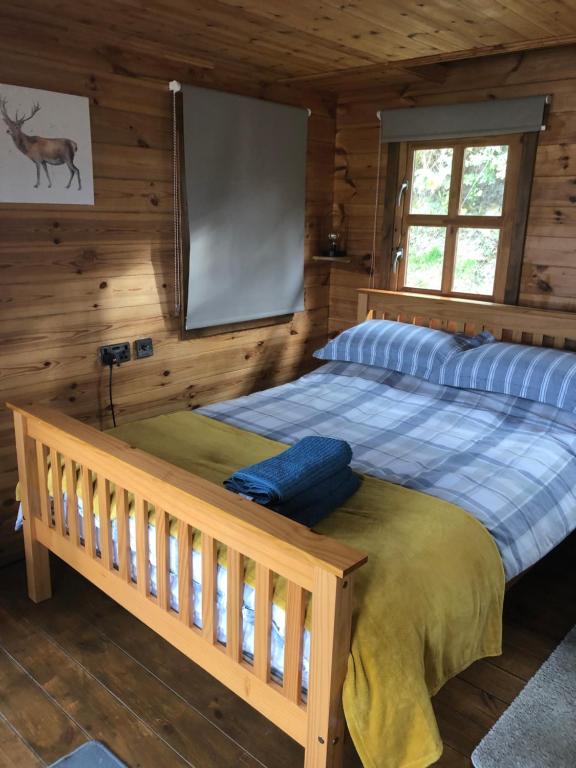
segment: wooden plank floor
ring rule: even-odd
[[[25,596],[23,563],[0,570],[0,767],[33,768],[48,764],[90,738],[101,739],[132,768],[186,767],[203,768],[243,767],[290,768],[302,765],[303,749],[66,566],[56,562],[54,569],[55,597],[36,607]],[[469,768],[471,751],[576,621],[576,575],[573,568],[576,540],[569,540],[521,580],[507,595],[503,656],[475,664],[445,686],[433,701],[446,748],[437,768]],[[360,768],[359,760],[348,743],[345,768]]]

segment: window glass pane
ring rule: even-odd
[[[494,288],[494,282],[500,231],[499,229],[460,228],[458,232],[453,283],[452,290],[456,292],[492,295]]]
[[[441,290],[446,227],[410,226],[408,232],[407,263],[405,285],[412,288],[424,288],[432,290]]]
[[[469,147],[465,148],[459,213],[465,215],[492,215],[497,216],[502,214],[503,197],[508,155],[508,145],[502,145]]]
[[[446,215],[448,210],[453,148],[439,148],[415,150],[413,160],[412,182],[410,204],[410,213],[420,214]]]

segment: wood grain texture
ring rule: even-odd
[[[268,682],[269,676],[270,649],[271,639],[270,631],[271,629],[273,584],[271,570],[260,564],[256,564],[255,628],[254,635],[254,670],[259,679]]]
[[[538,136],[532,196],[522,202],[529,207],[520,284],[519,304],[574,312],[576,308],[576,260],[574,253],[576,230],[576,143],[576,111],[574,103],[576,91],[576,46],[567,47],[443,64],[441,80],[423,82],[419,77],[405,78],[400,84],[389,80],[377,86],[354,81],[356,90],[342,92],[338,105],[334,207],[334,217],[344,218],[348,231],[348,250],[353,263],[332,266],[330,297],[330,332],[336,332],[354,323],[356,316],[356,288],[368,286],[370,256],[372,245],[378,140],[377,109],[437,105],[541,94],[550,94],[551,101],[546,130]],[[379,226],[379,238],[386,241],[386,232]],[[382,174],[386,173],[388,159],[384,156]],[[521,241],[524,233],[518,232],[517,240]]]
[[[203,637],[211,643],[215,643],[216,631],[216,621],[215,617],[216,603],[216,580],[217,558],[217,544],[212,536],[202,533],[201,538],[202,566],[202,631]]]
[[[373,289],[359,289],[358,316],[395,320],[442,329],[453,332],[465,330],[471,335],[487,329],[499,340],[519,342],[524,341],[534,346],[552,346],[559,348],[576,346],[576,313],[572,313],[459,298],[409,292],[401,292]]]
[[[226,615],[226,651],[231,659],[239,663],[242,657],[242,639],[243,635],[242,618],[244,574],[244,560],[242,555],[237,551],[228,547],[227,552],[227,592]]]
[[[55,23],[43,0],[11,0],[2,11],[9,44],[24,36],[48,57],[55,57],[62,42],[86,50],[86,57],[94,61],[103,48],[118,71],[131,71],[137,61],[141,70],[149,77],[158,61],[175,71],[185,68],[204,81],[269,83],[319,81],[336,88],[343,79],[372,78],[403,78],[408,72],[424,81],[441,77],[441,71],[433,68],[436,63],[466,57],[566,44],[576,39],[573,4],[560,0],[536,4],[528,0],[487,1],[479,5],[470,0],[448,5],[437,2],[414,4],[407,0],[363,0],[355,3],[332,0],[293,0],[289,5],[281,0],[194,0],[168,0],[143,4],[134,0],[101,0],[98,6],[80,7],[71,0],[59,0],[58,9],[67,23]],[[97,32],[101,48],[90,48]]]
[[[108,570],[111,570],[113,566],[113,544],[110,517],[111,513],[110,490],[110,484],[103,474],[98,473],[97,478],[97,485],[99,517],[100,557],[102,565]]]
[[[120,488],[116,488],[117,502],[117,514],[118,544],[118,563],[119,573],[123,580],[129,582],[131,578],[130,569],[129,523],[128,512],[128,501],[127,492]]]
[[[188,627],[191,622],[191,613],[192,603],[191,596],[192,574],[192,529],[182,521],[178,521],[178,589],[179,619]]]
[[[64,415],[38,405],[29,410],[9,404],[14,413],[19,472],[22,479],[29,595],[35,602],[50,594],[50,575],[43,546],[69,564],[169,642],[236,693],[306,748],[306,768],[336,768],[342,755],[344,726],[340,697],[350,645],[351,612],[350,587],[342,600],[339,593],[348,587],[352,572],[366,563],[366,556],[337,541],[320,535],[209,482]],[[242,608],[245,558],[287,579],[285,680],[283,688],[255,671],[242,658]],[[80,548],[76,537],[51,527],[42,520],[37,491],[42,474],[37,465],[36,442],[51,446],[63,460],[68,484],[75,478],[75,467],[89,467],[97,475],[102,556],[101,563]],[[178,523],[179,614],[169,611],[149,589],[148,538],[149,510],[161,508]],[[225,549],[227,573],[226,647],[214,642],[214,601],[217,540]],[[203,631],[190,626],[192,530],[202,533],[202,565]],[[311,633],[310,684],[306,708],[300,705],[300,678],[305,589],[311,592],[313,610]],[[136,539],[136,590],[126,577],[126,495],[133,496]],[[116,495],[122,482],[124,499],[116,498],[116,513],[124,518],[119,542],[124,548],[117,575],[111,565],[110,517],[112,488]]]
[[[114,370],[114,392],[119,422],[199,405],[290,380],[312,366],[311,352],[326,340],[330,266],[311,261],[317,250],[319,222],[331,213],[335,101],[303,88],[266,85],[261,74],[266,61],[279,56],[280,42],[293,46],[279,23],[264,44],[265,24],[250,16],[235,30],[230,23],[239,15],[235,9],[202,1],[190,9],[190,38],[180,26],[181,3],[171,2],[165,6],[165,24],[151,23],[147,6],[130,2],[111,2],[57,19],[44,2],[10,0],[0,8],[0,82],[65,92],[89,97],[93,145],[96,206],[0,205],[0,403],[16,396],[53,405],[98,427],[111,426],[105,371],[98,365],[97,348],[103,344],[152,336],[155,350],[154,358],[130,362]],[[310,107],[307,185],[305,311],[296,315],[291,323],[184,342],[178,339],[178,321],[173,316],[173,243],[171,177],[171,104],[167,84],[173,78]],[[22,536],[11,531],[15,515],[16,453],[10,421],[2,405],[0,419],[0,564],[22,556]],[[289,56],[272,68],[273,77],[320,69],[330,58],[329,46],[317,49],[301,40],[292,49],[301,60],[292,67]],[[262,45],[246,46],[247,31],[262,38]],[[357,56],[342,53],[342,64],[353,66]],[[208,56],[191,53],[201,39]],[[7,138],[4,129],[0,135],[0,157]],[[59,1],[60,14],[75,8]],[[207,16],[202,20],[196,16],[202,6]],[[226,45],[214,44],[219,34]]]
[[[28,747],[25,741],[7,719],[0,717],[0,768],[13,768],[13,766],[19,766],[19,768],[38,768],[43,765],[39,758],[30,747]]]
[[[284,670],[283,686],[285,695],[292,701],[297,702],[301,701],[301,667],[305,604],[304,591],[293,582],[289,582],[287,586],[286,605],[286,622]]]
[[[134,504],[135,516],[136,538],[136,578],[138,591],[144,596],[149,595],[149,547],[148,536],[149,532],[148,525],[148,504],[142,497],[136,495]]]
[[[367,557],[345,543],[329,537],[322,536],[299,524],[236,494],[232,494],[223,487],[191,473],[57,411],[43,406],[23,407],[9,403],[19,429],[32,439],[57,446],[58,452],[73,459],[77,464],[90,466],[98,478],[99,514],[103,549],[105,540],[112,554],[111,537],[102,535],[102,525],[110,530],[111,488],[121,486],[135,495],[136,534],[138,552],[140,548],[138,531],[142,529],[143,551],[147,551],[145,544],[146,526],[141,524],[149,507],[165,508],[168,513],[203,533],[203,559],[209,571],[215,570],[214,543],[219,542],[262,564],[277,573],[307,589],[311,589],[314,566],[342,578],[365,563]],[[33,475],[37,478],[36,456],[33,452],[18,454],[32,466]],[[41,523],[38,507],[34,504],[32,510],[36,516],[36,526]],[[103,567],[110,570],[112,565],[107,556],[103,556]],[[148,566],[137,563],[137,576]],[[63,533],[56,531],[60,538],[67,538]],[[206,583],[213,577],[207,572]],[[23,462],[22,473],[28,468]]]
[[[89,469],[82,467],[81,472],[81,481],[83,508],[84,544],[85,550],[91,557],[95,556],[96,549],[95,526],[94,510],[93,503],[94,499],[93,494],[93,484],[92,475]]]
[[[164,742],[194,765],[209,768],[225,765],[255,765],[239,755],[242,749],[262,768],[294,768],[303,764],[302,749],[234,695],[69,568],[57,562],[54,599],[35,607],[25,596],[23,563],[4,569],[0,587],[1,618],[10,617],[0,632],[0,646],[10,649],[18,662],[25,665],[32,678],[0,654],[0,673],[3,693],[0,704],[0,767],[37,765],[27,752],[33,750],[48,763],[77,746],[85,737],[79,727],[93,726],[92,738],[103,738],[123,760],[140,760],[141,768],[157,768],[159,746],[139,750],[142,734],[131,725],[134,714],[151,731],[152,739]],[[445,750],[436,768],[471,768],[470,751],[576,622],[576,598],[573,569],[576,540],[572,536],[507,592],[504,613],[503,656],[479,661],[445,685],[433,700]],[[69,676],[71,666],[82,670],[87,678],[78,689],[63,687],[61,674],[49,675],[37,650],[40,644],[49,648],[50,671],[54,670],[54,654]],[[109,711],[119,715],[112,728],[107,717],[100,721],[96,715],[108,695]],[[345,768],[360,768],[361,764],[351,748],[346,750]],[[104,692],[93,702],[87,697],[95,678]],[[72,719],[67,697],[78,696],[83,693]],[[47,694],[56,692],[56,702]],[[63,714],[59,704],[67,706]]]
[[[342,703],[342,689],[347,671],[352,624],[352,592],[353,576],[348,576],[343,581],[318,570],[315,575],[315,582],[312,597],[312,614],[309,687],[308,692],[308,737],[304,768],[320,768],[326,765],[336,768],[342,768],[345,725]]]
[[[170,558],[169,535],[169,518],[165,510],[159,509],[156,512],[156,569],[157,595],[158,605],[165,610],[168,610],[170,602],[170,592],[169,569]]]
[[[23,504],[23,526],[28,592],[30,599],[37,603],[48,599],[51,595],[51,580],[49,556],[48,551],[38,543],[35,528],[37,521],[41,519],[42,509],[38,499],[40,479],[43,473],[38,469],[36,445],[30,437],[26,421],[20,415],[16,415],[14,420],[18,461],[22,468],[21,475],[22,500]],[[35,510],[35,515],[31,514],[30,510]],[[46,519],[42,525],[47,525]],[[65,536],[62,528],[61,535]]]

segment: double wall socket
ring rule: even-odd
[[[99,347],[100,359],[103,365],[109,365],[112,359],[114,363],[119,364],[127,362],[131,359],[130,346],[129,342],[124,342],[115,344],[106,345]]]
[[[129,341],[120,343],[104,345],[99,348],[99,352],[100,360],[103,365],[109,365],[111,360],[116,364],[121,364],[130,361],[131,357],[131,350]],[[153,356],[154,355],[152,338],[137,339],[134,344],[135,357],[139,359]]]

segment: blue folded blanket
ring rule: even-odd
[[[360,477],[352,472],[349,466],[317,483],[281,504],[271,507],[277,512],[311,528],[337,508],[343,505],[347,499],[357,491],[361,482]]]
[[[311,436],[304,438],[281,454],[239,470],[224,482],[224,486],[231,491],[244,495],[265,506],[277,506],[327,479],[348,466],[352,457],[351,447],[345,441],[330,438]]]

